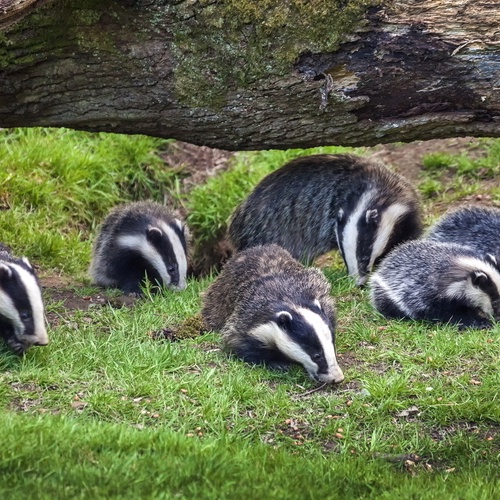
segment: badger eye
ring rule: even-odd
[[[23,311],[25,312],[21,312],[20,315],[21,320],[27,320],[31,318],[31,314],[29,312]]]
[[[172,265],[167,267],[167,272],[170,274],[175,273],[177,269],[175,265]]]
[[[321,359],[321,353],[317,353],[313,355],[312,358],[312,359],[316,361],[320,359]]]

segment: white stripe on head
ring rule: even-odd
[[[328,367],[328,372],[325,374],[318,374],[318,366],[307,356],[311,364],[311,368],[315,367],[315,374],[320,381],[329,383],[334,382],[338,383],[344,380],[344,376],[336,358],[335,349],[333,344],[332,333],[329,327],[320,315],[306,308],[298,307],[297,311],[311,327],[316,334],[320,342]],[[305,365],[308,372],[312,373]]]
[[[162,229],[171,243],[175,257],[178,266],[179,282],[175,288],[179,290],[184,290],[186,287],[187,263],[186,252],[184,251],[184,247],[181,240],[178,235],[178,233],[167,224],[161,221],[160,225]],[[180,221],[176,220],[179,226]]]
[[[24,335],[24,326],[12,300],[8,297],[12,311],[10,318],[15,328],[15,335],[20,340],[30,344],[47,345],[49,341],[45,325],[44,309],[42,297],[40,288],[35,277],[21,266],[14,263],[8,264],[17,271],[25,288],[31,307],[34,327],[34,331],[32,335]],[[8,302],[4,302],[4,296],[0,300],[2,304],[8,305]],[[3,291],[0,295],[7,296]]]
[[[410,208],[407,204],[395,203],[382,212],[381,220],[379,224],[370,259],[368,270],[371,271],[372,268],[376,259],[385,252],[387,245],[397,223],[402,216],[409,212]]]
[[[357,277],[359,272],[357,257],[357,249],[359,236],[358,233],[358,222],[360,218],[364,218],[370,201],[372,200],[376,192],[375,190],[371,190],[364,193],[359,199],[355,209],[349,216],[349,217],[341,235],[337,235],[342,237],[342,244],[344,252],[344,260],[350,276]]]
[[[121,248],[133,250],[138,252],[156,269],[162,280],[164,285],[170,285],[170,277],[167,271],[166,266],[161,255],[160,255],[155,247],[146,239],[145,235],[129,234],[130,235],[119,236],[117,239],[117,245],[121,247]]]
[[[445,294],[448,298],[461,298],[484,311],[488,315],[494,314],[490,296],[478,287],[473,285],[471,279],[452,282],[446,289]],[[480,272],[488,276],[493,282],[500,294],[500,273],[491,265],[478,258],[470,257],[461,257],[457,259],[457,263],[463,268],[465,273]]]
[[[321,344],[329,369],[328,374],[318,374],[318,366],[302,348],[300,345],[292,341],[288,335],[273,321],[263,324],[249,331],[249,335],[259,340],[265,345],[269,347],[274,347],[290,359],[302,365],[312,378],[325,382],[340,382],[345,378],[337,362],[330,331],[327,324],[322,319],[319,315],[308,309],[298,308],[297,312],[310,324],[312,328],[317,334]]]

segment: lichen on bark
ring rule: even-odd
[[[379,6],[382,0],[291,0],[287,2],[272,0],[198,0],[193,2],[185,2],[175,7],[173,13],[176,23],[173,48],[177,63],[175,75],[175,88],[178,100],[192,107],[219,107],[224,105],[227,91],[249,87],[260,79],[290,74],[294,61],[305,52],[334,52],[346,37],[352,34],[353,28],[360,23],[369,8]]]

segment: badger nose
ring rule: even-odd
[[[44,341],[38,341],[33,344],[35,346],[45,346],[49,344],[49,343],[48,339]]]
[[[343,381],[345,377],[340,367],[336,366],[333,370],[329,371],[330,372],[326,374],[322,374],[318,376],[319,381],[327,383],[339,383]]]

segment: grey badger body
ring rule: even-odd
[[[412,319],[457,324],[461,330],[468,327],[479,328],[488,328],[492,326],[492,319],[500,320],[500,275],[495,259],[481,254],[475,250],[465,246],[424,240],[418,240],[405,243],[397,247],[388,254],[370,280],[371,300],[374,307],[387,317]]]
[[[188,230],[184,223],[179,219],[165,206],[152,202],[137,202],[119,206],[112,210],[105,219],[101,227],[94,245],[92,260],[89,271],[94,283],[106,287],[117,287],[128,293],[141,293],[141,288],[146,278],[155,285],[181,290],[186,287]]]
[[[18,259],[13,256],[6,246],[0,244],[0,335],[11,349],[17,354],[23,354],[32,345],[46,346],[49,341],[45,325],[44,308],[40,286],[34,269],[26,258]]]
[[[228,230],[229,240],[238,251],[260,244],[276,243],[289,251],[294,258],[309,264],[317,257],[333,249],[339,248],[350,275],[358,279],[358,285],[364,284],[373,267],[392,247],[406,240],[418,237],[422,231],[417,193],[407,181],[381,164],[364,158],[351,155],[328,155],[320,154],[295,159],[263,179],[233,213]]]
[[[467,205],[447,212],[431,227],[427,235],[428,240],[461,244],[471,247],[484,254],[492,254],[500,263],[500,209],[492,207],[488,207],[476,205]]]
[[[202,314],[208,327],[221,332],[226,349],[249,363],[264,364],[273,367],[282,367],[294,362],[302,365],[313,379],[323,382],[340,382],[345,378],[338,364],[334,346],[335,318],[332,300],[329,294],[330,286],[319,269],[306,268],[292,258],[287,251],[276,245],[266,245],[251,248],[237,254],[226,263],[221,274],[205,293]]]

